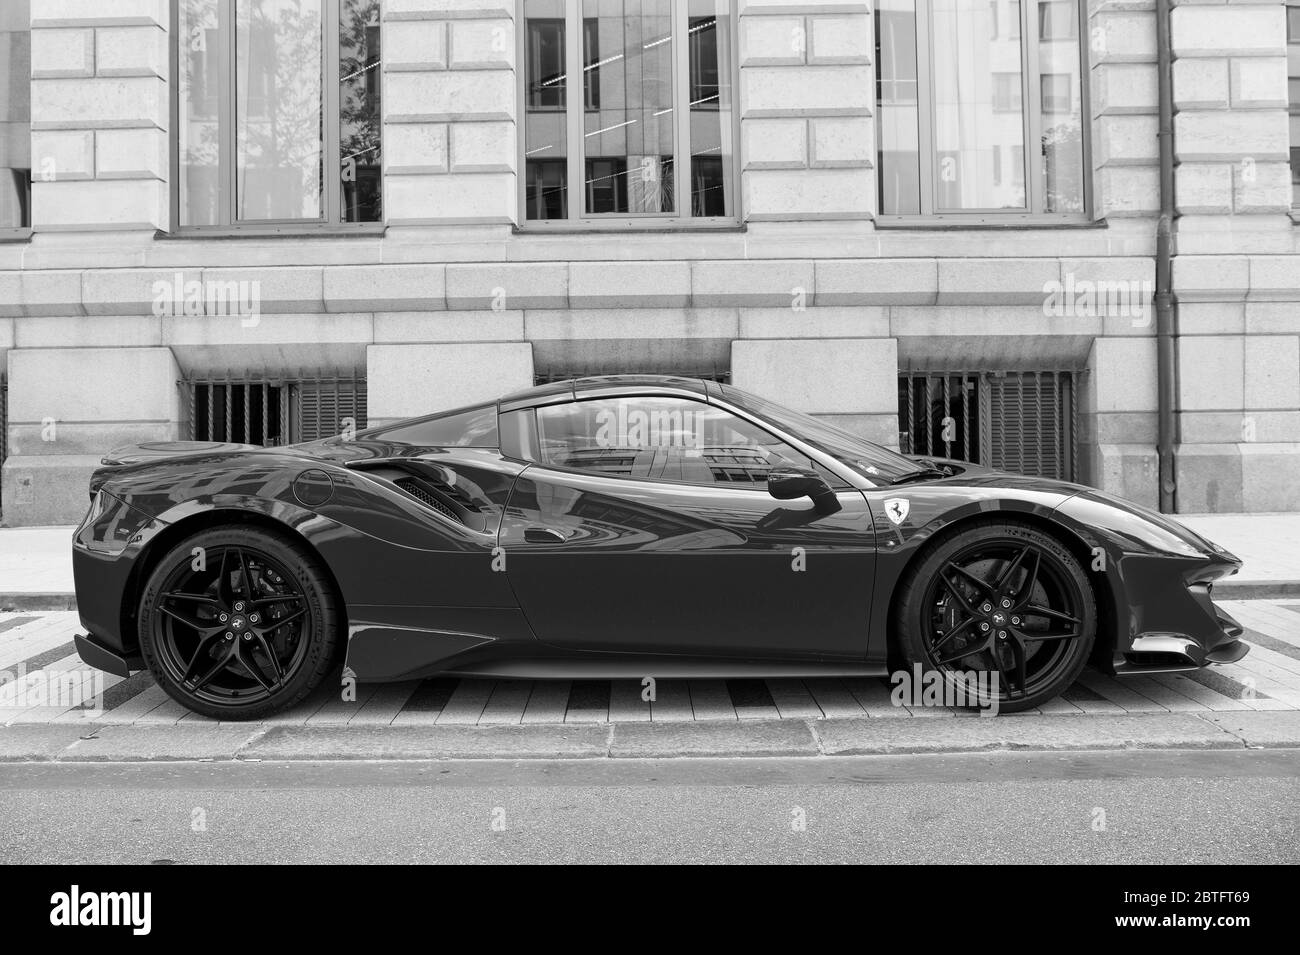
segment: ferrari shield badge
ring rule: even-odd
[[[901,525],[908,515],[910,508],[910,501],[906,499],[894,498],[883,501],[886,515],[893,524],[897,525]]]

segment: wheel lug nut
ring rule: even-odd
[[[224,635],[225,640],[229,641],[233,639],[233,633],[227,631]]]
[[[1021,621],[1019,616],[1014,616],[1010,619],[1013,625],[1019,625]]]
[[[998,638],[1002,640],[1007,639],[1007,635],[1006,631],[998,631]]]
[[[1011,601],[1007,598],[1003,598],[1001,604],[1003,608],[1009,608],[1011,605]]]
[[[980,630],[986,632],[990,629],[990,625],[986,622],[980,624]]]
[[[219,619],[221,622],[225,622],[228,620],[229,616],[227,613],[223,612],[219,614]]]
[[[992,610],[992,605],[986,602],[981,608],[983,612],[988,612]]]
[[[260,618],[258,614],[251,614],[249,620],[253,623],[258,623]]]
[[[235,603],[234,608],[237,611],[241,611],[244,609],[244,605],[242,601],[240,601]]]
[[[251,641],[253,635],[249,633],[245,633],[243,638],[245,642],[250,641]]]

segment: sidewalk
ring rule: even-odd
[[[1276,514],[1239,514],[1177,515],[1177,519],[1236,554],[1245,561],[1241,574],[1215,586],[1215,593],[1227,599],[1300,597],[1300,513]],[[71,556],[72,526],[29,528],[0,528],[0,609],[37,611],[75,609]]]
[[[1293,749],[1300,745],[1300,713],[1289,711],[1222,714],[1169,713],[1132,716],[1014,717],[935,720],[837,719],[732,723],[398,727],[177,726],[56,724],[0,726],[0,762],[377,760],[530,759],[804,758],[942,753],[1055,752],[1136,750]]]

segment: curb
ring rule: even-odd
[[[71,611],[77,609],[75,593],[0,593],[0,612],[9,611],[31,612],[36,611]]]
[[[1291,598],[1300,597],[1300,582],[1292,581],[1254,582],[1243,581],[1243,582],[1216,582],[1213,589],[1213,597],[1226,600]]]
[[[1227,600],[1300,598],[1300,581],[1244,581],[1240,582],[1219,582],[1214,585],[1213,594],[1216,598]],[[69,592],[33,592],[29,593],[0,593],[0,612],[13,611],[37,612],[42,611],[72,611],[77,609],[76,594]]]
[[[559,724],[491,726],[301,726],[265,725],[19,724],[0,728],[0,763],[60,762],[339,761],[751,758],[758,759],[955,753],[1192,750],[1300,748],[1300,711],[1236,711],[1229,713],[1182,713],[931,719],[847,718],[812,720],[707,721],[696,723]]]

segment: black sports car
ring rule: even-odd
[[[1240,560],[1169,518],[1080,485],[995,472],[959,461],[904,456],[730,386],[685,378],[629,376],[582,379],[538,386],[495,401],[313,443],[271,448],[179,442],[139,446],[110,454],[91,481],[92,504],[73,541],[82,660],[122,676],[146,666],[167,693],[199,713],[227,719],[257,718],[299,702],[341,662],[358,681],[397,681],[444,673],[501,677],[620,677],[884,675],[903,664],[920,676],[970,688],[972,675],[990,676],[977,702],[1010,711],[1035,707],[1070,686],[1090,657],[1116,673],[1179,671],[1242,658],[1241,627],[1210,600],[1212,582],[1239,569]]]

